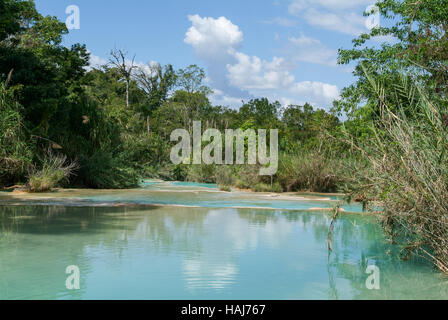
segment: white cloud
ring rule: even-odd
[[[292,104],[302,105],[308,103],[317,108],[328,109],[331,107],[334,100],[339,98],[339,91],[338,87],[334,85],[316,81],[303,81],[299,82],[296,82],[292,85],[284,90],[274,91],[263,91],[257,90],[252,92],[256,95],[266,97],[271,101],[279,101],[284,107]]]
[[[231,85],[245,89],[251,90],[252,89],[260,90],[273,89],[290,86],[294,81],[294,76],[290,74],[287,66],[283,58],[274,57],[271,62],[265,61],[255,56],[251,57],[243,53],[238,52],[234,54],[238,62],[233,65],[227,65],[228,77]]]
[[[357,35],[364,32],[368,31],[365,27],[365,18],[360,14],[353,12],[336,13],[326,12],[322,12],[318,10],[314,9],[310,9],[305,12],[303,16],[310,25],[351,35]]]
[[[147,63],[146,64],[142,62],[134,62],[134,65],[141,71],[142,71],[148,75],[156,76],[156,70],[155,68],[159,65],[158,63],[154,61],[151,61]],[[129,60],[125,62],[128,64],[126,65],[130,66],[132,63],[133,62]]]
[[[293,27],[297,25],[297,21],[295,20],[282,17],[277,17],[272,19],[263,21],[263,23],[268,24],[276,24],[285,27]]]
[[[375,0],[293,0],[288,9],[290,14],[297,16],[305,20],[309,25],[329,30],[351,35],[357,35],[368,31],[365,24],[366,18],[362,15],[368,5],[374,4]]]
[[[302,82],[296,83],[291,87],[291,91],[298,94],[302,96],[314,97],[314,99],[318,99],[327,103],[325,104],[329,104],[333,101],[339,97],[339,90],[337,86],[325,83],[319,82],[304,81]],[[310,102],[316,103],[314,100]]]
[[[243,40],[243,34],[236,25],[224,17],[216,18],[203,18],[196,15],[188,17],[193,24],[187,32],[184,41],[193,47],[197,56],[207,64],[211,84],[215,89],[215,93],[211,98],[212,102],[222,105],[240,106],[242,98],[255,97],[267,97],[271,100],[280,102],[284,105],[288,104],[308,102],[321,107],[329,106],[335,98],[339,97],[339,91],[336,86],[320,82],[313,82],[309,81],[297,82],[292,73],[296,66],[292,59],[287,59],[283,57],[274,57],[270,60],[265,60],[258,57],[248,55],[238,50]],[[319,40],[302,36],[295,38],[291,38],[290,42],[298,49],[302,48],[315,53],[304,55],[294,60],[328,64],[333,64],[334,52],[325,47]],[[309,49],[314,47],[314,51]]]
[[[288,40],[288,45],[286,48],[286,52],[293,57],[294,61],[300,61],[333,66],[337,66],[337,50],[330,49],[326,46],[319,40],[314,38],[308,37],[302,34],[297,37],[290,37]]]
[[[187,18],[191,21],[192,25],[187,32],[184,41],[188,44],[193,46],[198,57],[208,59],[212,58],[217,59],[227,59],[231,53],[237,49],[243,40],[243,34],[236,25],[224,17],[221,17],[217,19],[211,18],[203,18],[198,15],[191,15]]]
[[[296,45],[301,47],[306,46],[311,46],[320,45],[322,44],[320,40],[306,36],[302,33],[300,36],[295,38],[293,37],[289,38],[290,42]]]
[[[373,4],[377,1],[374,0],[293,0],[289,7],[289,13],[296,14],[307,9],[311,7],[315,7],[317,6],[328,10],[332,10],[343,11],[349,9],[355,9],[361,6],[365,6]]]
[[[105,59],[101,58],[98,56],[91,54],[89,50],[90,56],[89,65],[86,69],[89,71],[96,68],[97,69],[98,69],[102,66],[107,64],[109,62]]]
[[[226,65],[236,63],[235,54],[242,43],[243,39],[243,35],[238,26],[233,24],[231,21],[224,17],[215,18],[207,17],[201,17],[198,15],[190,15],[188,18],[192,24],[186,33],[184,42],[192,46],[194,49],[196,56],[206,64],[208,73],[208,85],[223,91],[225,95],[215,95],[211,97],[211,100],[218,104],[239,106],[242,98],[248,98],[247,92],[243,92],[239,88],[231,87],[228,82]]]
[[[213,93],[209,98],[212,104],[215,105],[231,107],[240,107],[242,104],[242,99],[237,97],[233,97],[226,94],[221,90],[217,89],[212,89]]]
[[[262,96],[267,97],[274,101],[277,100],[284,105],[295,103],[303,103],[307,102],[319,106],[330,106],[333,100],[339,98],[339,90],[337,86],[321,82],[304,81],[296,83],[294,75],[291,74],[290,70],[292,66],[287,64],[283,58],[274,57],[271,62],[262,60],[255,56],[250,57],[242,53],[236,53],[238,63],[227,66],[228,70],[228,76],[230,84],[245,89],[254,96]]]

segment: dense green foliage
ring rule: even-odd
[[[391,26],[379,28],[354,40],[354,49],[340,51],[340,63],[356,62],[355,74],[358,78],[357,82],[344,90],[341,100],[335,103],[335,111],[346,111],[349,117],[340,140],[355,148],[364,161],[351,169],[357,182],[350,185],[352,193],[364,200],[378,200],[383,208],[381,220],[392,241],[402,245],[404,258],[417,253],[432,260],[441,271],[448,272],[448,210],[447,206],[448,184],[447,158],[448,116],[447,82],[448,78],[448,4],[446,0],[382,0],[378,4],[382,16]],[[379,35],[390,37],[392,41],[377,47],[370,39]]]
[[[382,17],[382,26],[372,30],[370,34],[364,34],[352,41],[354,45],[352,49],[339,51],[339,63],[344,64],[356,62],[354,74],[358,79],[354,84],[343,90],[342,99],[335,103],[335,110],[339,112],[346,111],[351,118],[362,118],[366,120],[379,116],[379,111],[378,97],[367,76],[368,75],[384,85],[387,99],[397,99],[396,103],[406,103],[406,97],[397,97],[393,90],[389,90],[395,83],[399,83],[402,74],[408,74],[417,84],[431,89],[431,99],[438,99],[448,93],[448,61],[448,27],[447,23],[448,9],[447,0],[384,0],[377,3]],[[387,41],[379,45],[374,41],[375,37],[384,37]]]
[[[19,105],[15,102],[11,93],[5,87],[2,82],[0,85],[0,146],[0,186],[16,181],[25,173],[26,168],[31,162],[31,153],[25,137]]]
[[[448,273],[448,164],[447,157],[448,143],[447,108],[432,102],[428,99],[428,93],[423,89],[415,86],[406,76],[394,86],[396,95],[415,102],[411,105],[396,105],[395,100],[389,101],[382,90],[379,94],[381,112],[379,118],[371,127],[377,137],[360,145],[370,165],[368,174],[358,175],[360,181],[365,182],[362,191],[369,198],[381,201],[383,209],[381,219],[386,230],[394,242],[403,246],[403,258],[415,253],[431,258],[437,267]],[[395,106],[395,113],[390,106]]]
[[[80,169],[72,183],[95,187],[110,185],[101,183],[106,178],[99,176],[91,176],[93,172],[106,175],[111,187],[131,186],[137,183],[136,174],[118,170],[126,162],[118,160],[122,150],[120,126],[114,118],[108,117],[104,110],[98,107],[85,89],[89,84],[89,79],[86,75],[86,68],[89,58],[85,46],[77,45],[67,48],[61,45],[62,37],[67,31],[65,24],[52,17],[44,17],[37,13],[33,1],[7,1],[1,0],[0,4],[2,8],[0,52],[0,71],[2,102],[2,121],[8,116],[13,120],[7,122],[7,128],[1,130],[2,141],[7,138],[10,148],[4,148],[2,143],[3,162],[9,164],[2,176],[1,185],[9,185],[26,180],[29,171],[43,165],[43,156],[49,147],[67,157],[68,162],[79,161]],[[101,168],[95,166],[95,159],[97,164],[101,163]],[[9,139],[12,134],[15,139]]]

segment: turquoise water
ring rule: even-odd
[[[31,194],[20,197],[7,197],[8,193],[0,193],[0,200],[10,204],[19,203],[25,199],[25,203],[62,205],[67,206],[112,206],[118,203],[132,205],[170,205],[213,208],[248,208],[298,210],[321,209],[330,209],[340,203],[339,197],[333,196],[302,194],[263,194],[248,192],[219,192],[217,185],[212,185],[184,182],[169,182],[147,181],[139,189],[127,190],[65,190],[61,192],[35,195]],[[346,204],[341,207],[350,212],[362,212],[362,206],[358,204]]]
[[[331,207],[333,200],[322,200],[272,198],[268,195],[252,195],[244,193],[222,193],[209,186],[155,183],[137,190],[115,191],[96,191],[82,190],[40,195],[23,196],[1,193],[0,198],[0,299],[431,299],[448,299],[448,279],[433,270],[429,264],[420,260],[400,261],[398,249],[386,242],[378,225],[373,217],[357,214],[344,214],[336,224],[332,255],[328,254],[327,239],[331,213],[318,211],[303,211],[303,208]],[[80,271],[80,290],[66,289],[66,268],[71,265],[78,266]],[[380,273],[380,290],[369,290],[366,286],[368,265],[378,266]],[[168,203],[195,207],[134,206],[141,203]]]

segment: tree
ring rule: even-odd
[[[183,90],[190,94],[198,92],[202,93],[206,95],[211,93],[209,88],[203,84],[206,77],[206,74],[204,70],[196,65],[191,65],[185,69],[180,69],[178,72],[178,86]]]
[[[34,1],[0,0],[0,42],[6,39],[13,40],[13,37],[18,35],[28,28],[30,23],[34,20],[38,18],[38,14],[34,6]]]
[[[204,85],[206,75],[204,70],[196,65],[191,65],[185,69],[179,69],[177,76],[177,85],[184,93],[177,92],[174,98],[178,101],[181,101],[186,104],[188,122],[191,123],[194,119],[193,118],[198,116],[200,111],[201,106],[204,106],[204,101],[209,99],[204,99],[213,92],[210,88]]]
[[[377,102],[377,93],[366,75],[373,77],[386,88],[385,93],[388,98],[400,98],[398,105],[412,104],[412,100],[407,102],[405,97],[392,97],[395,91],[395,84],[399,83],[401,74],[405,73],[412,74],[414,79],[421,85],[427,87],[436,98],[448,95],[448,8],[446,0],[382,0],[377,3],[382,17],[394,24],[389,27],[383,26],[372,30],[369,34],[363,34],[353,41],[354,46],[351,50],[339,50],[339,64],[357,63],[354,73],[358,80],[352,85],[344,89],[341,95],[342,99],[335,103],[334,112],[346,112],[351,119],[358,118],[377,118],[379,114],[379,106]],[[368,41],[378,36],[385,36],[394,40],[378,45],[374,42],[370,47]]]
[[[0,184],[9,185],[22,180],[24,173],[31,167],[43,166],[45,161],[42,156],[50,148],[69,161],[77,160],[80,165],[79,172],[70,182],[93,187],[119,187],[135,185],[137,181],[136,174],[123,158],[122,129],[115,118],[109,116],[87,93],[91,78],[86,76],[89,55],[84,45],[76,44],[69,48],[62,45],[62,38],[68,31],[65,24],[54,17],[40,15],[36,10],[33,1],[9,0],[0,0],[0,81],[4,88],[0,88],[0,178]]]
[[[131,61],[127,59],[127,53],[120,49],[115,49],[110,52],[111,57],[109,63],[117,69],[122,78],[126,84],[126,108],[129,108],[129,100],[130,84],[132,77],[133,70],[138,68],[135,64],[135,54]]]
[[[5,40],[0,43],[0,76],[4,77],[14,70],[10,79],[9,85],[14,92],[15,97],[20,104],[24,106],[22,113],[24,123],[34,135],[48,138],[51,134],[52,123],[58,126],[64,126],[65,123],[60,121],[63,116],[61,112],[68,106],[69,100],[75,97],[82,89],[85,71],[84,67],[88,65],[89,56],[85,47],[78,44],[74,45],[70,48],[61,45],[63,35],[68,32],[65,24],[59,21],[54,17],[44,17],[36,12],[32,1],[14,1],[17,10],[23,10],[13,14],[18,20],[12,23],[20,27],[8,27],[4,30],[12,30],[17,33],[8,34]]]
[[[261,129],[277,129],[280,124],[278,120],[279,112],[282,105],[277,101],[272,103],[266,98],[262,98],[260,99],[254,99],[245,104],[240,108],[240,112],[241,120],[245,121],[249,119],[252,119],[257,127]]]
[[[177,75],[172,65],[168,65],[164,67],[157,63],[156,64],[150,63],[147,66],[138,68],[138,71],[135,77],[140,87],[144,90],[147,95],[148,100],[148,104],[144,111],[147,122],[147,131],[149,136],[151,131],[150,126],[150,116],[168,99],[169,95],[176,84],[177,79]]]
[[[320,151],[322,147],[325,132],[330,131],[338,126],[339,122],[338,118],[322,109],[315,110],[309,103],[302,106],[291,105],[287,107],[283,113],[282,121],[284,125],[285,135],[286,139],[289,144],[293,144],[292,148],[316,148]]]

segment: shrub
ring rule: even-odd
[[[67,163],[67,157],[64,155],[54,155],[51,151],[47,151],[47,154],[43,161],[42,167],[40,170],[32,169],[29,175],[28,182],[28,188],[30,192],[44,192],[48,191],[57,186],[62,182],[70,177],[78,167],[77,163],[73,162]]]
[[[235,184],[235,180],[231,167],[227,166],[218,166],[215,171],[215,175],[216,183],[219,185],[228,186],[232,186]]]
[[[220,191],[229,192],[233,191],[232,190],[231,186],[227,185],[219,185],[219,187]]]
[[[0,82],[0,187],[13,183],[22,178],[31,163],[31,153],[30,148],[25,139],[25,136],[23,132],[22,117],[19,111],[20,107],[14,100],[11,91],[7,90],[4,84]]]
[[[291,155],[292,154],[283,154],[280,159],[279,166],[279,170],[277,176],[278,181],[286,191],[301,191],[305,190],[315,192],[334,192],[340,190],[344,180],[344,176],[341,164],[338,159],[327,157],[316,152]]]
[[[283,192],[283,188],[282,187],[279,183],[275,183],[271,186],[270,184],[261,183],[257,183],[259,184],[256,184],[253,190],[253,191],[258,192],[270,192],[279,193]]]
[[[255,185],[261,182],[259,174],[259,168],[258,166],[248,165],[242,165],[235,167],[235,171],[234,186],[241,189],[252,189],[256,186]]]
[[[448,273],[448,114],[445,101],[439,106],[422,89],[411,84],[405,77],[396,88],[396,95],[408,103],[396,105],[398,100],[388,101],[384,95],[384,90],[371,81],[377,90],[379,104],[381,109],[379,118],[373,129],[377,138],[366,142],[360,146],[373,169],[370,175],[363,178],[367,187],[362,190],[370,197],[381,201],[383,207],[382,222],[392,241],[402,246],[405,259],[412,254],[422,255],[432,260],[440,270]]]
[[[235,181],[235,187],[239,189],[250,189],[251,186],[246,183],[243,179],[237,178]]]
[[[214,165],[208,165],[203,164],[199,165],[189,165],[187,169],[187,171],[186,180],[189,181],[203,183],[216,183],[216,178],[215,174],[216,170],[216,166]]]
[[[102,151],[97,151],[90,158],[83,157],[80,161],[81,166],[80,170],[82,178],[81,184],[92,188],[107,189],[117,189],[130,188],[138,186],[140,176],[136,170],[119,158],[113,156],[110,152]]]

